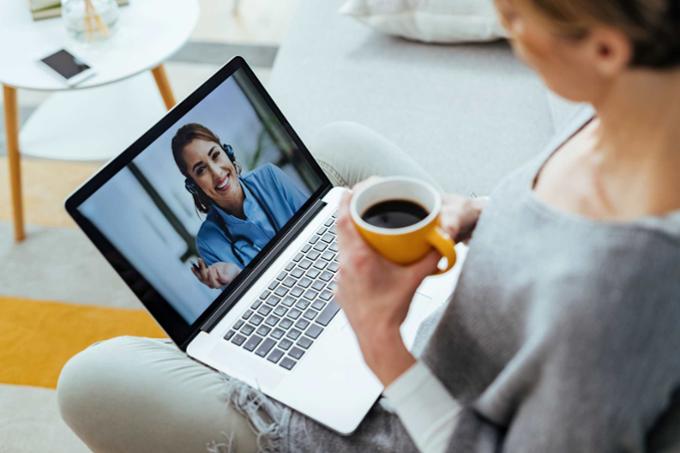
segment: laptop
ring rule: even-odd
[[[67,211],[178,347],[193,359],[242,381],[341,434],[353,432],[384,389],[363,361],[355,336],[334,297],[338,255],[335,228],[336,213],[344,188],[334,187],[244,60],[236,56],[66,200]],[[445,300],[446,289],[437,296],[420,291],[402,331],[410,342],[420,321],[436,308],[431,299]],[[242,204],[222,196],[227,177],[218,172],[230,170],[243,189]],[[193,139],[209,148],[186,147]],[[205,174],[214,181],[205,186]]]

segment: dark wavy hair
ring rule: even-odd
[[[186,179],[193,180],[188,171],[183,155],[184,148],[195,140],[202,140],[216,143],[224,150],[221,140],[216,134],[206,127],[197,123],[188,123],[179,128],[172,139],[171,146],[174,160],[179,170]],[[210,198],[196,184],[197,193],[192,193],[194,204],[198,211],[205,214],[210,210],[211,202]],[[243,168],[235,160],[233,163],[239,176]]]
[[[666,69],[680,66],[680,0],[525,0],[552,21],[559,30],[574,38],[585,37],[593,24],[605,24],[620,30],[631,40],[633,47],[631,66],[656,69]]]

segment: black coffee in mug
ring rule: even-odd
[[[398,199],[400,200],[389,200],[380,202],[368,208],[361,216],[364,221],[374,226],[382,228],[398,228],[407,227],[415,224],[426,218],[429,214],[427,210],[417,203],[412,201]]]

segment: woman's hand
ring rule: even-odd
[[[240,273],[241,269],[236,265],[232,263],[217,262],[209,266],[206,265],[202,258],[196,264],[192,266],[192,271],[198,280],[210,288],[221,288],[227,285]]]
[[[488,202],[488,198],[468,198],[455,194],[442,194],[441,227],[457,242],[462,242],[470,239],[479,217],[482,211]]]
[[[397,265],[379,255],[363,240],[352,221],[349,212],[350,194],[346,194],[341,202],[337,224],[339,251],[339,268],[337,278],[336,300],[341,306],[359,340],[359,344],[365,360],[368,365],[386,387],[416,362],[404,345],[399,329],[407,314],[413,295],[423,279],[435,271],[440,255],[434,251],[430,253],[420,262],[407,266]]]

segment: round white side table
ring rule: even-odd
[[[187,41],[197,22],[199,11],[198,0],[131,0],[129,5],[121,7],[118,27],[108,40],[91,44],[79,43],[69,38],[61,18],[33,21],[26,1],[0,0],[0,62],[0,82],[3,86],[6,139],[13,213],[14,235],[17,242],[25,239],[19,153],[46,158],[82,160],[106,160],[118,154],[149,126],[176,103],[162,63]],[[40,67],[37,60],[60,48],[67,48],[92,66],[97,74],[75,87],[69,87]],[[27,120],[19,136],[17,91],[19,89],[55,91]]]

